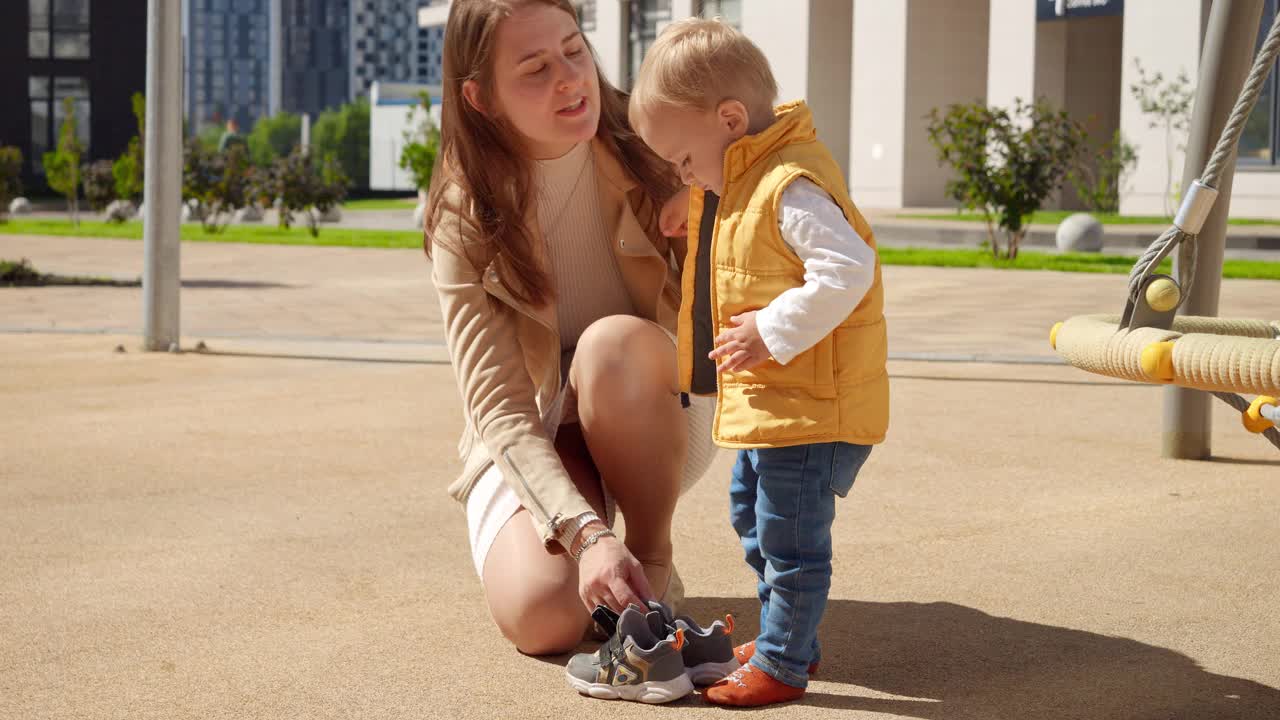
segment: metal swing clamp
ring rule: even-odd
[[[1219,194],[1218,190],[1203,183],[1199,180],[1195,180],[1184,197],[1182,203],[1174,220],[1174,225],[1185,234],[1194,236],[1199,234]]]

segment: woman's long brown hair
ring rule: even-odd
[[[454,0],[447,21],[443,54],[443,80],[441,149],[429,192],[425,215],[427,255],[431,254],[435,227],[440,222],[442,198],[450,185],[457,185],[467,201],[459,211],[469,215],[464,219],[478,229],[488,247],[482,251],[490,258],[499,249],[507,260],[500,269],[500,281],[517,300],[534,305],[543,305],[554,295],[549,269],[541,266],[533,244],[533,235],[524,224],[525,213],[536,199],[533,190],[533,164],[517,132],[504,118],[490,119],[466,102],[462,90],[465,81],[476,80],[483,100],[490,103],[494,92],[493,62],[498,24],[520,5],[539,1],[577,17],[570,0]],[[628,95],[609,84],[596,62],[601,101],[597,138],[615,156],[655,204],[665,201],[679,186],[671,166],[651,151],[631,128],[627,116]],[[475,248],[453,248],[464,252],[476,263]],[[435,238],[433,242],[449,242],[450,238]]]

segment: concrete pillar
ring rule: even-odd
[[[850,161],[851,193],[861,206],[881,208],[951,205],[944,191],[951,170],[939,165],[934,147],[928,141],[927,127],[929,110],[956,103],[981,102],[987,90],[988,50],[988,8],[986,0],[909,0],[895,3],[857,2],[854,7]]]
[[[866,208],[903,208],[906,121],[906,67],[908,11],[906,2],[868,2],[864,0],[854,4],[850,160],[850,190],[855,202]]]
[[[1036,43],[1038,36],[1036,29],[1036,5],[1032,2],[1021,0],[989,0],[989,43],[987,85],[987,103],[994,106],[1012,106],[1017,97],[1028,101],[1035,96],[1036,72]]]
[[[624,24],[626,17],[623,6],[624,0],[597,0],[596,9],[596,26],[594,30],[584,33],[596,51],[600,68],[611,83],[622,88],[624,61],[626,49],[626,28]]]

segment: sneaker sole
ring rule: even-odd
[[[566,673],[566,677],[570,685],[581,694],[600,699],[613,700],[624,700],[652,704],[663,704],[683,698],[694,691],[693,684],[686,674],[668,681],[653,681],[632,685],[616,686],[598,683],[589,683]]]
[[[701,686],[710,685],[721,680],[739,668],[741,664],[735,658],[724,662],[709,662],[686,668],[686,674],[694,685]]]

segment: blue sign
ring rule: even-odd
[[[1057,20],[1080,17],[1107,16],[1116,16],[1123,15],[1124,9],[1124,0],[1035,0],[1037,9],[1037,20]]]

